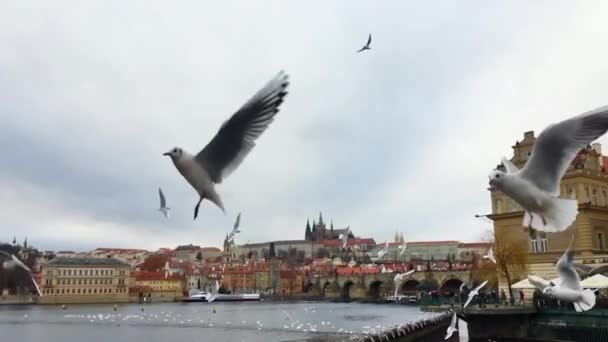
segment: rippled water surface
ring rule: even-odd
[[[214,303],[163,303],[144,305],[120,305],[115,312],[112,305],[71,305],[64,310],[57,306],[0,306],[0,340],[15,341],[43,341],[47,342],[80,341],[94,342],[171,341],[301,341],[309,340],[332,341],[349,341],[352,337],[377,332],[394,325],[434,315],[420,312],[418,307],[384,304],[326,303],[216,302]]]

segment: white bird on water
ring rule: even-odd
[[[160,207],[158,210],[163,213],[164,217],[167,219],[169,218],[169,214],[170,208],[166,206],[166,199],[163,193],[161,188],[159,187]]]
[[[388,252],[389,242],[387,241],[384,248],[381,250],[379,250],[376,257],[372,258],[372,261],[375,262],[379,260],[385,256]]]
[[[481,284],[471,291],[468,295],[467,301],[465,303],[463,307],[463,309],[466,308],[475,296],[478,295],[480,289],[484,287],[488,282],[487,280]]]
[[[240,225],[240,221],[241,213],[238,213],[237,217],[234,224],[233,229],[228,236],[227,241],[232,241],[236,234],[241,232],[240,231],[239,229],[238,229]]]
[[[555,285],[551,284],[543,289],[543,294],[564,301],[573,302],[576,312],[587,311],[593,308],[596,302],[596,295],[591,289],[583,289],[580,278],[573,265],[574,251],[571,250],[574,239],[571,242],[569,247],[561,257],[557,263],[557,269],[560,275],[560,281],[559,285]]]
[[[483,258],[489,260],[495,264],[496,264],[496,261],[492,248],[490,248],[486,255],[483,256]]]
[[[281,71],[260,90],[223,124],[213,139],[195,156],[179,147],[175,147],[162,155],[170,156],[174,165],[191,186],[197,191],[199,198],[194,210],[194,220],[198,215],[199,207],[203,199],[207,199],[219,207],[225,214],[225,209],[220,196],[216,191],[215,184],[219,184],[233,172],[242,162],[255,145],[255,141],[268,127],[278,112],[279,108],[287,93],[288,81],[288,75]]]
[[[525,166],[520,170],[509,160],[503,157],[503,164],[507,171],[494,170],[490,175],[490,188],[499,190],[514,200],[524,208],[525,212],[523,225],[540,231],[553,232],[563,231],[573,223],[578,213],[578,200],[559,198],[560,192],[560,181],[569,166],[578,153],[589,144],[604,134],[608,129],[608,105],[579,115],[549,126],[540,134],[535,143],[530,156]]]
[[[342,243],[342,248],[345,249],[347,245],[350,232],[350,227],[347,227],[347,228],[345,233],[340,233],[338,238]]]
[[[33,276],[33,273],[29,267],[27,266],[19,259],[16,256],[0,250],[0,254],[8,258],[8,260],[5,260],[2,264],[2,268],[7,271],[11,271],[19,268],[27,272],[31,279],[36,289],[39,296],[43,296],[40,289]]]
[[[452,318],[450,326],[447,328],[446,335],[444,339],[444,340],[448,340],[453,334],[453,333],[457,331],[456,324],[457,326],[457,320],[458,320],[456,312],[454,312]]]

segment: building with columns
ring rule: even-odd
[[[597,143],[582,149],[569,167],[561,183],[561,198],[577,199],[579,206],[579,213],[574,223],[564,231],[556,233],[544,233],[522,226],[524,211],[519,205],[498,190],[491,190],[492,215],[487,216],[493,220],[495,237],[497,241],[501,239],[508,239],[527,247],[527,272],[516,277],[512,283],[522,279],[528,274],[534,274],[550,280],[559,276],[554,265],[568,246],[574,234],[575,238],[574,249],[576,253],[575,262],[594,267],[608,264],[608,249],[606,243],[608,232],[608,159],[602,155],[601,145]],[[515,143],[511,160],[517,167],[522,168],[528,159],[536,140],[534,131],[524,133],[524,139]],[[499,273],[499,288],[507,290],[506,280]],[[505,169],[503,164],[496,167]]]

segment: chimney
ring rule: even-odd
[[[528,131],[524,133],[524,140],[526,141],[531,140],[535,138],[534,133],[534,131]]]
[[[590,146],[592,146],[593,150],[597,153],[601,155],[602,154],[602,150],[601,145],[600,143],[594,143]]]

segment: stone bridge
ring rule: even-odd
[[[395,273],[376,273],[369,274],[337,275],[316,277],[311,280],[312,292],[327,299],[358,300],[365,299],[377,299],[392,295],[394,294],[394,281]],[[459,287],[463,282],[468,283],[470,280],[470,271],[449,271],[415,272],[404,279],[397,294],[412,293],[418,290],[437,290],[442,293],[447,292],[457,292]]]

